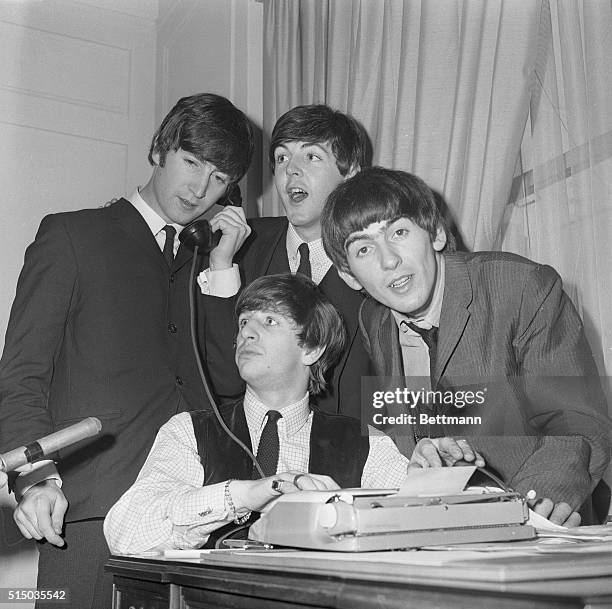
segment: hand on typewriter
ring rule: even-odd
[[[283,479],[282,490],[283,493],[294,492],[301,490],[314,490],[318,491],[335,490],[340,488],[332,477],[324,475],[308,473],[292,471],[277,476],[277,478],[283,478],[290,476],[288,485]]]
[[[283,494],[291,493],[303,490],[335,490],[341,487],[329,476],[295,471],[291,471],[256,480],[232,480],[229,488],[236,511],[244,510],[259,511],[272,500]]]
[[[471,446],[467,440],[462,438],[443,437],[441,438],[425,438],[420,440],[417,444],[410,459],[410,467],[435,467],[452,466],[459,461],[464,461],[479,467],[484,467],[485,463],[484,458],[474,449]]]
[[[581,522],[581,516],[577,512],[573,511],[570,505],[564,502],[554,504],[552,500],[548,498],[541,498],[528,501],[529,505],[533,511],[546,518],[553,523],[571,528],[579,526]]]

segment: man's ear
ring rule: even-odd
[[[432,245],[435,251],[439,252],[443,250],[446,245],[447,241],[447,237],[446,232],[442,226],[438,226],[436,234],[436,238],[433,240]]]
[[[151,156],[151,157],[153,160],[155,166],[161,166],[160,163],[160,155],[158,151],[154,151]]]
[[[302,361],[305,366],[310,366],[317,362],[323,354],[325,350],[325,346],[321,346],[306,350],[306,348],[303,352]]]
[[[337,270],[339,275],[348,286],[357,291],[358,291],[364,288],[353,275],[346,271]]]
[[[347,172],[343,179],[345,181],[353,177],[358,173],[362,170],[361,169],[360,165],[356,164],[357,165],[352,165]]]

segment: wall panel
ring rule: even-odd
[[[32,240],[42,217],[49,213],[97,206],[114,197],[124,195],[148,179],[150,170],[146,156],[154,127],[157,0],[0,0],[0,167],[2,229],[0,241],[0,264],[3,288],[0,294],[0,349],[4,341],[4,333],[25,249]],[[3,490],[0,497],[0,586],[35,586],[37,553],[34,543],[23,539],[12,521],[12,501]],[[20,609],[27,609],[28,604],[19,604]]]

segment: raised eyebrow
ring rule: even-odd
[[[316,148],[318,150],[327,155],[328,155],[332,154],[330,150],[329,150],[324,146],[327,145],[322,143],[316,142],[306,142],[302,145],[302,149]]]
[[[345,240],[344,249],[347,250],[353,243],[357,241],[369,239],[371,237],[365,233],[353,233]]]

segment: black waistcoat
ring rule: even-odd
[[[331,476],[342,488],[359,487],[361,483],[361,476],[369,451],[369,437],[361,435],[360,422],[356,419],[342,415],[330,414],[313,408],[314,414],[311,431],[310,443],[309,472]],[[225,432],[211,411],[193,411],[191,415],[200,458],[204,471],[204,486],[232,479],[250,479],[253,468],[252,462],[246,454]],[[225,423],[236,436],[251,449],[250,437],[241,400],[235,403],[222,406],[220,410]]]

